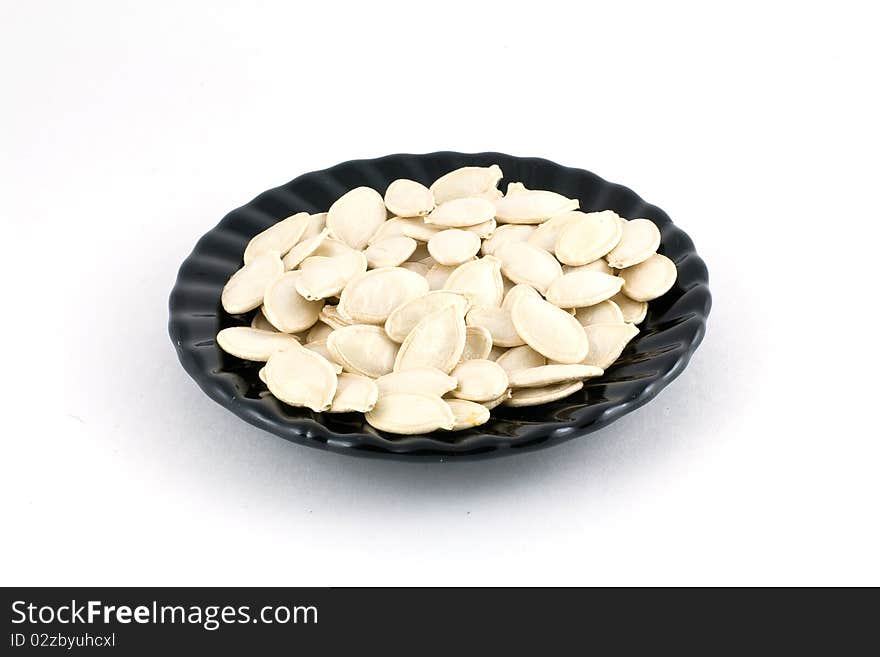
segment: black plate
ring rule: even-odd
[[[370,160],[350,161],[322,171],[305,174],[284,185],[268,191],[224,217],[216,227],[202,237],[182,265],[170,297],[169,333],[183,367],[209,397],[250,423],[297,443],[344,453],[421,460],[442,460],[515,453],[552,445],[593,432],[649,401],[681,372],[704,336],[711,301],[706,266],[696,253],[691,239],[657,207],[646,203],[632,191],[581,169],[564,167],[544,159],[515,157],[498,153],[469,154],[442,152],[421,155],[401,154]],[[493,409],[491,422],[471,430],[412,436],[398,436],[377,431],[365,423],[362,414],[323,414],[285,405],[268,394],[257,373],[262,364],[246,362],[223,353],[215,344],[216,333],[227,326],[249,325],[252,315],[230,316],[220,308],[220,293],[226,281],[241,265],[242,254],[249,239],[278,220],[299,211],[325,212],[334,200],[352,188],[365,185],[383,192],[394,178],[411,178],[427,185],[446,172],[462,166],[485,166],[497,162],[505,173],[501,188],[511,181],[521,181],[529,188],[549,189],[580,200],[582,210],[612,209],[625,218],[647,217],[658,225],[663,239],[659,250],[678,265],[678,281],[668,293],[649,304],[649,310],[640,332],[604,376],[589,380],[582,390],[562,400],[535,407]]]

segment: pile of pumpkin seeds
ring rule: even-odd
[[[657,252],[661,233],[650,219],[624,219],[612,211],[580,212],[578,201],[548,190],[529,190],[521,183],[509,183],[506,195],[496,187],[504,174],[498,165],[454,169],[428,187],[406,178],[392,182],[383,195],[368,187],[355,188],[336,200],[325,214],[298,213],[282,220],[251,239],[243,254],[244,266],[231,277],[222,293],[222,306],[230,315],[257,311],[250,326],[226,328],[216,336],[219,347],[238,358],[267,363],[258,373],[272,394],[286,404],[332,413],[365,412],[367,422],[378,430],[401,434],[463,429],[484,424],[495,406],[531,406],[561,399],[581,389],[585,379],[601,376],[638,332],[649,302],[668,292],[677,278],[675,263]]]

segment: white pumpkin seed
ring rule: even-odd
[[[581,380],[591,377],[597,377],[603,375],[603,370],[592,365],[576,364],[552,364],[522,369],[510,375],[509,382],[511,388],[527,388],[544,387],[561,383]]]
[[[373,427],[381,431],[407,435],[426,433],[440,429],[451,430],[455,425],[455,418],[448,404],[440,397],[435,395],[408,393],[394,393],[380,396],[374,408],[365,415],[366,421]]]
[[[487,357],[488,360],[495,362],[509,350],[509,349],[500,347],[493,345],[492,349]]]
[[[426,243],[418,242],[416,247],[413,252],[409,257],[409,261],[418,262],[423,262],[425,259],[430,258]]]
[[[644,321],[648,308],[647,302],[636,301],[629,298],[622,291],[610,299],[619,307],[622,314],[623,320],[637,325]]]
[[[546,360],[544,356],[537,352],[527,345],[521,346],[509,349],[503,354],[498,357],[495,362],[505,370],[509,376],[518,371],[542,366],[546,364]]]
[[[505,244],[512,242],[522,242],[527,241],[536,230],[535,226],[530,225],[508,224],[498,226],[492,235],[482,243],[481,252],[484,255],[492,255]]]
[[[442,290],[438,290],[415,298],[399,306],[388,317],[384,326],[386,332],[390,338],[398,343],[402,343],[419,322],[429,315],[448,307],[455,307],[457,314],[464,316],[469,306],[467,298],[460,294]]]
[[[307,407],[314,411],[319,412],[329,409],[337,389],[337,375],[330,363],[319,355],[309,350],[300,348],[274,352],[269,358],[265,369],[266,383],[271,393],[281,401],[290,405]]]
[[[459,292],[467,296],[473,305],[492,306],[500,306],[503,294],[503,285],[500,260],[491,255],[459,265],[449,276],[443,285],[444,289]]]
[[[429,266],[420,262],[404,262],[399,265],[400,267],[414,272],[421,276],[426,277],[430,269]]]
[[[475,306],[469,310],[466,316],[466,324],[471,327],[481,327],[487,330],[491,336],[491,345],[496,344],[503,347],[515,347],[525,344],[517,332],[511,319],[510,311],[506,308],[494,306],[489,307]]]
[[[437,263],[448,266],[457,265],[473,259],[479,250],[481,243],[479,236],[474,232],[458,229],[447,229],[436,233],[428,242],[427,247],[430,254]]]
[[[622,323],[625,321],[624,316],[619,306],[612,299],[607,299],[597,304],[587,307],[578,308],[575,314],[575,318],[584,326],[591,324],[604,323]]]
[[[326,338],[305,343],[303,347],[319,355],[329,362],[334,369],[337,374],[344,372],[341,364],[337,362],[327,347]]]
[[[285,270],[289,271],[295,269],[304,260],[315,253],[329,234],[329,230],[325,228],[315,236],[302,240],[287,253],[282,260]]]
[[[426,223],[438,226],[449,227],[459,227],[474,226],[492,220],[495,214],[495,207],[492,202],[481,198],[459,198],[442,203],[425,218]]]
[[[487,193],[495,195],[497,184],[503,176],[501,168],[497,165],[492,165],[488,167],[463,167],[452,171],[438,178],[430,187],[435,201],[438,205],[450,200],[467,197],[471,197]]]
[[[456,398],[477,402],[493,400],[502,395],[508,387],[508,377],[506,371],[493,361],[482,359],[473,359],[461,363],[456,366],[451,375],[458,380],[458,386],[450,393]]]
[[[307,300],[318,300],[338,296],[349,281],[356,276],[366,271],[367,267],[367,259],[362,252],[350,250],[346,254],[333,257],[317,256],[311,256],[302,262],[300,268],[302,275],[296,279],[296,291]]]
[[[430,189],[415,181],[407,179],[397,179],[388,186],[384,198],[385,205],[392,214],[403,217],[417,217],[427,215],[435,206],[434,197]]]
[[[357,323],[383,324],[394,309],[414,298],[425,295],[429,291],[427,279],[411,271],[397,267],[388,267],[371,270],[352,279],[341,292],[339,305],[344,313]]]
[[[374,234],[371,238],[369,243],[372,244],[382,239],[402,235],[423,242],[427,242],[433,234],[442,230],[442,227],[427,225],[422,217],[411,218],[397,217],[393,217],[385,222]]]
[[[454,389],[458,383],[456,379],[436,368],[430,367],[420,367],[383,375],[375,380],[381,395],[402,392],[407,392],[442,396]]]
[[[579,363],[586,357],[589,346],[584,329],[572,315],[545,300],[524,295],[511,307],[511,317],[518,334],[529,346],[549,359],[564,363]]]
[[[447,399],[446,402],[452,411],[455,418],[455,422],[452,430],[455,431],[471,428],[482,425],[489,421],[490,417],[490,411],[484,405],[466,400],[460,399]]]
[[[268,331],[248,327],[239,326],[222,329],[217,335],[216,343],[225,352],[242,359],[263,362],[267,361],[271,354],[278,350],[301,347],[296,337],[275,331]]]
[[[253,310],[262,304],[266,287],[284,271],[278,252],[272,251],[254,257],[251,261],[236,272],[225,285],[221,294],[221,303],[225,311],[230,314],[240,314]]]
[[[515,303],[523,296],[528,296],[532,298],[541,298],[541,295],[531,286],[527,284],[517,284],[508,290],[502,302],[502,308],[510,311]]]
[[[634,219],[623,223],[621,238],[617,246],[608,253],[605,257],[611,267],[619,269],[630,267],[644,261],[654,254],[660,245],[661,237],[659,229],[653,222],[647,219]]]
[[[607,370],[619,357],[625,347],[638,333],[638,328],[629,323],[611,323],[607,324],[593,324],[583,327],[590,344],[590,350],[582,364],[595,366]]]
[[[344,242],[353,249],[361,250],[365,248],[370,238],[386,220],[386,210],[383,198],[379,193],[368,187],[358,187],[346,193],[332,204],[327,215],[326,224],[332,233],[334,237]]]
[[[340,240],[327,236],[314,251],[312,256],[317,256],[334,257],[342,255],[347,255],[360,252],[350,247],[345,243]]]
[[[334,360],[342,364],[344,370],[376,378],[392,371],[399,346],[389,338],[381,327],[371,325],[359,324],[334,330],[327,339],[327,348]]]
[[[457,268],[454,266],[446,266],[438,264],[434,264],[429,270],[425,276],[426,280],[428,281],[430,290],[435,291],[442,290],[451,273]]]
[[[319,320],[314,326],[309,329],[306,338],[306,343],[321,340],[325,340],[334,329],[329,325]]]
[[[528,242],[548,252],[554,252],[557,239],[562,228],[569,222],[586,214],[582,212],[575,210],[551,218],[537,226],[536,230],[529,236]]]
[[[319,314],[319,319],[333,329],[337,329],[346,326],[351,325],[352,322],[339,314],[338,306],[329,305],[325,305]]]
[[[593,271],[585,270],[563,275],[556,279],[546,290],[546,300],[562,308],[576,308],[594,305],[612,297],[620,291],[623,281],[618,277]]]
[[[476,359],[487,359],[492,351],[493,345],[492,337],[489,331],[481,326],[467,326],[466,331],[466,335],[465,346],[461,356],[460,361]]]
[[[581,381],[557,384],[550,386],[534,388],[520,388],[512,391],[511,397],[504,404],[511,407],[522,407],[539,405],[565,398],[582,389],[585,384]]]
[[[677,277],[677,270],[675,264],[666,256],[659,254],[654,254],[644,261],[631,267],[623,269],[619,272],[619,276],[624,279],[623,290],[624,294],[635,301],[651,301],[662,296],[672,288]]]
[[[396,267],[407,261],[416,249],[417,241],[407,236],[400,235],[383,239],[373,243],[364,252],[369,267],[373,269],[384,267]]]
[[[376,383],[368,377],[350,373],[345,373],[337,375],[337,389],[329,409],[331,413],[357,412],[366,413],[373,409],[377,402],[379,393]]]
[[[261,306],[255,314],[251,322],[251,327],[254,328],[269,331],[277,331],[277,329],[266,319]]]
[[[462,229],[476,234],[481,240],[489,238],[493,235],[497,227],[497,223],[494,218],[485,222],[471,226],[465,227]]]
[[[552,254],[528,242],[513,242],[505,245],[494,253],[501,261],[501,271],[507,278],[516,283],[530,285],[543,295],[552,282],[562,276],[561,265]]]
[[[614,275],[615,273],[614,269],[610,267],[604,257],[587,264],[578,266],[565,265],[561,266],[565,274],[588,270],[610,275]]]
[[[290,271],[280,276],[270,283],[266,289],[263,304],[263,310],[268,320],[280,331],[287,333],[297,333],[308,329],[316,323],[324,303],[323,301],[307,300],[297,292],[297,282],[303,274],[301,271]]]
[[[525,191],[529,191],[522,182],[510,182],[508,184],[506,193],[508,196],[516,194]]]
[[[300,243],[317,236],[326,226],[327,212],[323,212],[321,213],[311,214],[309,217],[309,223],[304,233],[300,239]]]
[[[622,231],[619,215],[607,209],[606,211],[589,213],[575,218],[567,223],[559,233],[555,247],[555,253],[560,262],[568,265],[577,266],[584,265],[603,257],[619,243]]]
[[[281,256],[285,255],[289,250],[295,246],[302,237],[309,224],[309,213],[302,212],[293,215],[276,223],[252,238],[245,249],[243,259],[245,264],[251,262],[256,256],[275,251]]]
[[[480,403],[488,410],[491,410],[505,402],[510,399],[512,391],[508,389],[501,395],[495,399]]]
[[[258,370],[258,376],[263,383],[265,384],[267,382],[265,372],[265,366]]]
[[[580,202],[576,199],[569,199],[557,193],[543,190],[522,190],[494,201],[496,222],[501,223],[526,224],[539,224],[550,218],[578,208]]]
[[[412,329],[400,347],[394,365],[394,372],[420,367],[435,367],[446,373],[450,372],[461,359],[466,339],[466,327],[460,307],[450,305],[426,316]]]

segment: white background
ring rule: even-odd
[[[878,230],[878,45],[872,3],[625,3],[542,2],[534,3],[1,2],[0,10],[0,216],[2,220],[3,352],[0,580],[2,584],[180,585],[537,584],[879,584],[876,307]],[[528,455],[461,464],[406,464],[345,457],[293,445],[242,422],[202,394],[178,364],[166,331],[167,299],[179,265],[199,237],[229,210],[302,173],[349,159],[443,149],[543,156],[625,184],[664,209],[691,235],[709,267],[715,302],[706,339],[685,373],[650,404],[589,438]]]

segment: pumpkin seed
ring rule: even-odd
[[[371,270],[352,279],[341,292],[340,299],[341,313],[344,313],[357,323],[383,324],[393,310],[414,298],[425,295],[429,291],[427,279],[411,271],[397,267],[384,267]]]
[[[458,314],[464,316],[469,306],[468,300],[462,295],[450,291],[438,290],[413,299],[396,308],[388,317],[384,326],[386,332],[390,338],[398,343],[402,343],[419,322],[427,316],[447,307],[455,307]]]
[[[622,323],[626,320],[620,308],[612,299],[608,299],[596,304],[588,307],[578,308],[575,314],[575,318],[584,326],[591,324],[604,323]]]
[[[409,257],[409,261],[418,262],[422,262],[426,259],[431,257],[427,249],[427,245],[424,243],[418,242],[416,247],[413,252]]]
[[[619,357],[625,347],[638,333],[638,328],[629,323],[610,323],[606,324],[593,324],[583,327],[590,344],[590,350],[582,364],[595,366],[607,370]]]
[[[557,239],[562,228],[569,222],[586,214],[582,212],[575,210],[555,216],[540,224],[529,237],[527,241],[531,244],[551,253],[554,252]]]
[[[499,356],[495,362],[505,370],[509,376],[518,371],[542,366],[546,364],[546,360],[543,355],[537,352],[527,345],[521,346],[509,349],[503,354]]]
[[[498,406],[508,400],[511,396],[512,391],[508,389],[498,397],[496,399],[487,401],[488,402],[482,402],[482,404],[488,411]]]
[[[503,283],[501,275],[500,260],[492,256],[487,256],[459,265],[449,276],[443,285],[443,289],[459,292],[467,296],[473,305],[492,306],[499,306],[501,302],[503,293]]]
[[[326,338],[308,342],[302,346],[303,347],[319,355],[329,362],[337,374],[342,373],[343,369],[342,365],[337,362],[327,347]]]
[[[409,393],[393,393],[385,395],[381,395],[372,410],[366,413],[365,419],[373,427],[379,430],[399,434],[415,434],[426,433],[440,429],[452,429],[455,425],[455,418],[451,409],[443,399],[436,395]]]
[[[603,370],[592,365],[576,364],[552,364],[518,370],[509,376],[509,383],[512,388],[527,388],[544,387],[561,383],[582,380],[586,378],[599,376],[603,375]]]
[[[527,284],[517,284],[510,289],[506,294],[502,303],[502,308],[510,311],[515,303],[523,296],[528,296],[532,298],[540,298],[540,295],[534,288]]]
[[[300,239],[300,243],[317,236],[326,226],[327,212],[321,212],[323,213],[310,214],[308,226]]]
[[[474,359],[459,363],[452,372],[452,376],[458,380],[458,386],[450,393],[457,398],[477,402],[494,400],[505,392],[508,387],[508,377],[506,371],[493,361],[482,359]]]
[[[337,389],[329,409],[330,413],[358,412],[365,413],[371,411],[377,402],[379,392],[375,382],[368,377],[350,373],[345,373],[337,375]]]
[[[612,297],[620,291],[623,281],[618,277],[593,271],[585,270],[563,275],[556,279],[546,290],[546,300],[562,308],[576,308],[594,305]]]
[[[511,319],[510,311],[506,308],[494,306],[490,307],[476,306],[469,310],[466,316],[466,324],[471,327],[481,327],[488,331],[491,336],[491,345],[496,344],[503,347],[515,347],[525,344],[517,332]]]
[[[604,257],[587,264],[578,266],[565,265],[561,266],[565,274],[588,270],[611,275],[615,274],[614,269],[610,267]]]
[[[338,310],[338,306],[329,305],[325,305],[319,314],[319,319],[333,329],[338,329],[352,324],[349,320],[341,316]]]
[[[543,190],[523,190],[517,192],[494,201],[496,221],[500,223],[527,224],[539,224],[552,217],[577,209],[579,205],[578,199],[569,199],[557,193]]]
[[[307,300],[319,300],[329,297],[338,296],[347,283],[356,276],[366,271],[367,267],[367,259],[362,252],[350,250],[347,254],[333,257],[317,256],[311,256],[302,262],[300,268],[302,275],[296,279],[296,291]]]
[[[285,270],[294,270],[304,260],[315,253],[329,234],[329,230],[324,228],[315,236],[301,241],[288,252],[282,260]]]
[[[507,194],[508,196],[516,194],[525,191],[529,191],[522,182],[509,182],[507,188]]]
[[[384,267],[396,267],[407,261],[416,249],[418,243],[412,238],[401,235],[386,238],[371,244],[364,252],[369,267],[373,269]]]
[[[436,233],[428,242],[427,249],[437,263],[448,266],[457,265],[473,259],[479,250],[481,243],[480,238],[475,232],[457,229],[447,229]]]
[[[450,372],[460,360],[464,348],[466,336],[466,328],[463,314],[460,307],[450,305],[426,316],[411,330],[401,345],[394,363],[394,372],[420,367],[434,367],[446,373]]]
[[[345,243],[340,240],[327,236],[313,252],[311,256],[317,256],[334,257],[342,255],[347,255],[360,252],[350,247]]]
[[[327,348],[334,360],[342,364],[344,370],[376,378],[392,371],[399,346],[389,338],[381,327],[370,325],[358,324],[334,330],[327,339]]]
[[[450,200],[467,197],[471,197],[486,193],[492,193],[503,176],[501,168],[497,165],[492,165],[488,167],[463,167],[450,172],[440,177],[431,185],[430,189],[433,193],[434,199],[438,205]]]
[[[493,345],[492,337],[489,331],[481,326],[466,326],[466,333],[465,346],[460,359],[462,361],[476,359],[487,359],[492,351]]]
[[[240,358],[253,361],[264,362],[268,360],[271,354],[278,350],[300,347],[296,337],[275,331],[267,331],[249,327],[237,326],[223,329],[217,335],[216,341],[218,346],[227,353]]]
[[[589,346],[584,329],[572,315],[545,300],[524,295],[511,307],[511,317],[518,334],[529,346],[549,359],[564,363],[579,363],[586,357]]]
[[[421,276],[426,277],[430,269],[429,265],[419,262],[404,262],[399,265],[400,267],[414,272]]]
[[[610,299],[618,306],[622,313],[623,320],[637,325],[644,321],[648,308],[647,302],[635,301],[627,297],[622,291]]]
[[[255,257],[273,251],[277,252],[283,257],[302,237],[309,224],[309,213],[302,212],[293,215],[274,224],[251,239],[244,252],[243,260],[246,265]]]
[[[644,261],[655,253],[660,244],[661,238],[659,228],[651,221],[647,219],[634,219],[623,223],[620,243],[605,256],[609,266],[620,269],[630,267]]]
[[[435,291],[442,290],[451,273],[457,268],[454,266],[447,266],[438,264],[434,264],[429,270],[425,276],[426,280],[428,281],[430,290]]]
[[[379,377],[376,381],[380,395],[384,395],[399,392],[409,392],[442,396],[455,388],[458,383],[456,379],[436,368],[430,367],[420,367],[402,371],[392,372]]]
[[[492,236],[485,240],[482,245],[481,249],[482,255],[492,255],[505,244],[512,242],[522,242],[527,241],[536,230],[535,226],[530,225],[510,224],[505,224],[497,227]]]
[[[392,214],[403,217],[414,217],[427,215],[435,206],[433,193],[425,186],[415,181],[407,179],[397,179],[390,184],[386,190],[384,198],[385,205]]]
[[[577,266],[584,265],[603,257],[619,243],[622,231],[620,218],[614,211],[607,211],[589,213],[578,217],[567,223],[560,232],[555,247],[555,253],[560,262],[568,265]]]
[[[462,229],[476,234],[481,240],[489,238],[493,235],[497,227],[497,223],[494,218],[485,222],[464,228]]]
[[[446,402],[452,411],[455,419],[454,425],[452,429],[454,431],[462,430],[475,427],[484,424],[490,420],[490,411],[484,405],[466,400],[460,399],[447,399]]]
[[[257,311],[252,319],[251,326],[253,328],[270,331],[277,331],[277,329],[266,319],[261,306]]]
[[[234,274],[225,285],[221,294],[221,303],[226,313],[237,314],[248,312],[260,306],[263,302],[263,298],[267,285],[284,272],[278,252],[271,251],[266,253],[256,256]]]
[[[337,376],[331,364],[321,356],[307,349],[291,349],[283,351],[276,351],[269,358],[265,369],[266,383],[271,393],[281,401],[293,406],[303,406],[317,412],[329,409],[337,389]]]
[[[492,202],[481,198],[459,198],[442,203],[425,218],[426,223],[446,227],[461,227],[472,226],[493,220],[495,213],[495,207]]]
[[[385,222],[370,240],[371,244],[381,239],[398,235],[402,235],[422,242],[426,242],[436,233],[443,229],[442,227],[434,226],[425,223],[424,218],[420,217],[413,218],[393,217]]]
[[[264,384],[267,382],[265,372],[265,366],[259,369],[258,372],[258,376],[260,379]]]
[[[310,328],[307,334],[306,342],[313,342],[319,340],[325,340],[334,329],[323,321],[319,320],[314,326]]]
[[[520,388],[512,391],[510,399],[506,401],[505,405],[513,407],[522,407],[539,405],[561,399],[567,397],[583,388],[584,384],[581,380],[576,382],[564,383],[544,387],[532,388]]]
[[[677,270],[675,265],[670,259],[663,255],[655,253],[644,261],[631,267],[623,269],[619,272],[620,277],[624,279],[623,290],[624,294],[635,301],[651,301],[664,295],[674,284],[677,277]]]
[[[492,360],[493,362],[497,362],[502,355],[508,351],[508,349],[500,347],[493,345],[492,349],[487,357],[488,360]]]
[[[552,282],[562,276],[561,265],[552,254],[528,242],[515,242],[508,244],[496,251],[496,255],[501,261],[501,269],[504,275],[515,283],[530,285],[543,295]]]
[[[335,238],[339,239],[352,248],[360,250],[365,248],[370,238],[380,227],[385,221],[387,216],[384,201],[381,195],[373,189],[368,187],[359,187],[349,191],[338,199],[331,205],[327,215],[326,224]]]
[[[316,323],[324,303],[323,301],[307,300],[297,292],[297,282],[304,273],[300,271],[291,271],[280,276],[270,283],[265,290],[263,309],[267,319],[280,331],[287,333],[296,333],[308,329]]]

